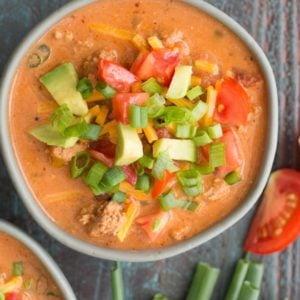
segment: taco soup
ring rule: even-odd
[[[226,216],[241,203],[251,188],[262,161],[267,127],[267,98],[264,79],[252,54],[236,35],[219,22],[195,8],[179,1],[138,0],[103,0],[87,5],[61,20],[34,44],[18,68],[10,94],[10,131],[17,159],[33,195],[43,209],[57,225],[78,238],[97,245],[125,249],[145,249],[163,247],[188,238],[206,229]]]

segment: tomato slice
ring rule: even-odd
[[[124,172],[127,178],[126,179],[127,182],[134,186],[135,186],[135,185],[137,181],[137,175],[132,167],[132,166],[128,165],[130,166],[121,166],[122,171]]]
[[[141,106],[145,104],[149,97],[149,93],[119,93],[114,96],[112,100],[113,112],[114,117],[116,121],[121,122],[125,124],[129,124],[129,106],[130,104],[141,105]]]
[[[261,203],[252,222],[244,247],[247,251],[259,254],[270,254],[284,249],[297,238],[300,231],[300,172],[292,169],[282,169],[272,173]]]
[[[246,125],[250,106],[249,96],[240,84],[234,79],[228,77],[224,80],[218,93],[215,112],[214,115],[214,120],[220,123],[233,126],[238,125]]]
[[[98,67],[98,74],[99,78],[104,80],[106,83],[120,92],[129,92],[132,84],[138,81],[138,78],[132,73],[120,65],[106,60],[100,60]]]
[[[157,213],[138,218],[136,221],[144,230],[151,241],[153,241],[158,238],[159,235],[163,232],[166,227],[166,226],[172,217],[172,212],[170,211],[168,212],[160,211]]]
[[[170,179],[171,179],[175,176],[174,173],[171,173],[167,171],[166,170],[163,177],[161,180],[157,179],[155,179],[151,193],[152,197],[155,199],[159,197],[164,191]]]
[[[157,78],[160,83],[166,86],[170,84],[172,78],[176,67],[179,63],[180,59],[178,51],[171,50],[171,49],[164,48],[162,49],[156,49],[149,53],[145,54],[140,54],[133,65],[132,70],[137,77],[142,80],[146,80],[152,77]]]
[[[23,295],[17,292],[12,292],[5,295],[5,300],[21,300],[23,299]]]

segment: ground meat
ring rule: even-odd
[[[257,84],[261,81],[261,79],[258,75],[249,73],[248,71],[241,69],[237,68],[233,68],[232,70],[234,78],[238,81],[246,88],[254,87]]]
[[[124,223],[126,219],[124,211],[123,206],[113,201],[99,201],[81,209],[78,219],[81,224],[87,227],[88,232],[90,236],[94,237],[98,237],[104,234],[116,235],[121,228]]]
[[[174,240],[179,241],[185,239],[187,237],[188,233],[190,230],[190,226],[186,224],[183,224],[185,225],[173,229],[171,232],[171,236]]]
[[[226,196],[230,190],[229,186],[223,179],[219,178],[215,178],[212,182],[212,184],[210,188],[204,193],[204,199],[206,199],[210,201],[215,201]]]
[[[67,164],[67,163],[71,161],[73,156],[74,156],[78,153],[86,150],[88,145],[85,143],[78,143],[73,146],[74,147],[68,148],[56,147],[52,147],[50,150],[51,157],[62,161]]]
[[[155,127],[155,130],[157,134],[158,138],[172,138],[172,135],[167,128],[163,127]]]

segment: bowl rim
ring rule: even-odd
[[[48,216],[34,198],[18,164],[11,142],[8,123],[9,94],[12,81],[19,63],[30,47],[35,42],[50,28],[61,19],[76,10],[87,5],[97,1],[98,0],[80,0],[70,2],[53,13],[33,29],[21,43],[12,56],[3,74],[2,82],[0,88],[0,128],[2,153],[11,178],[17,191],[31,215],[46,232],[66,246],[84,254],[100,258],[111,260],[121,260],[135,262],[143,262],[164,259],[174,256],[192,249],[217,236],[241,219],[255,204],[259,198],[267,182],[272,166],[276,151],[278,135],[278,100],[275,78],[269,62],[264,52],[248,32],[232,18],[214,6],[202,0],[181,0],[184,2],[195,7],[223,24],[233,32],[248,48],[252,53],[261,69],[264,78],[265,78],[268,97],[268,115],[269,121],[267,131],[269,134],[266,139],[265,153],[262,159],[262,165],[254,183],[245,198],[243,202],[225,217],[205,230],[188,239],[172,245],[157,249],[143,250],[125,250],[102,247],[90,243],[73,236],[57,226]]]
[[[15,226],[8,222],[4,220],[0,219],[0,233],[4,233],[17,240],[32,252],[40,261],[45,267],[65,298],[69,300],[76,300],[75,295],[68,281],[65,276],[52,257],[48,254],[44,248],[34,240],[25,233]]]

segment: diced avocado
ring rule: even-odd
[[[115,165],[118,166],[128,165],[134,162],[143,157],[143,146],[141,141],[138,135],[136,130],[129,125],[118,124],[118,140],[116,152],[116,158]]]
[[[40,126],[30,130],[29,133],[37,139],[42,142],[48,144],[46,145],[55,146],[66,148],[69,148],[75,145],[79,138],[75,137],[66,137],[53,128],[51,124],[46,124],[41,126]]]
[[[192,66],[179,66],[175,69],[175,73],[172,80],[169,88],[167,92],[166,97],[168,99],[179,99],[185,97],[188,91],[191,82],[192,70]]]
[[[83,99],[81,93],[77,91],[78,76],[74,66],[72,63],[65,63],[60,65],[53,70],[41,77],[40,81],[56,101],[60,105],[66,104],[73,114],[80,116],[86,115],[88,111],[87,103]]]
[[[163,138],[158,140],[153,144],[153,155],[155,158],[158,157],[159,153],[167,151],[171,159],[187,161],[194,162],[196,161],[196,147],[193,141],[192,140],[174,139]]]

